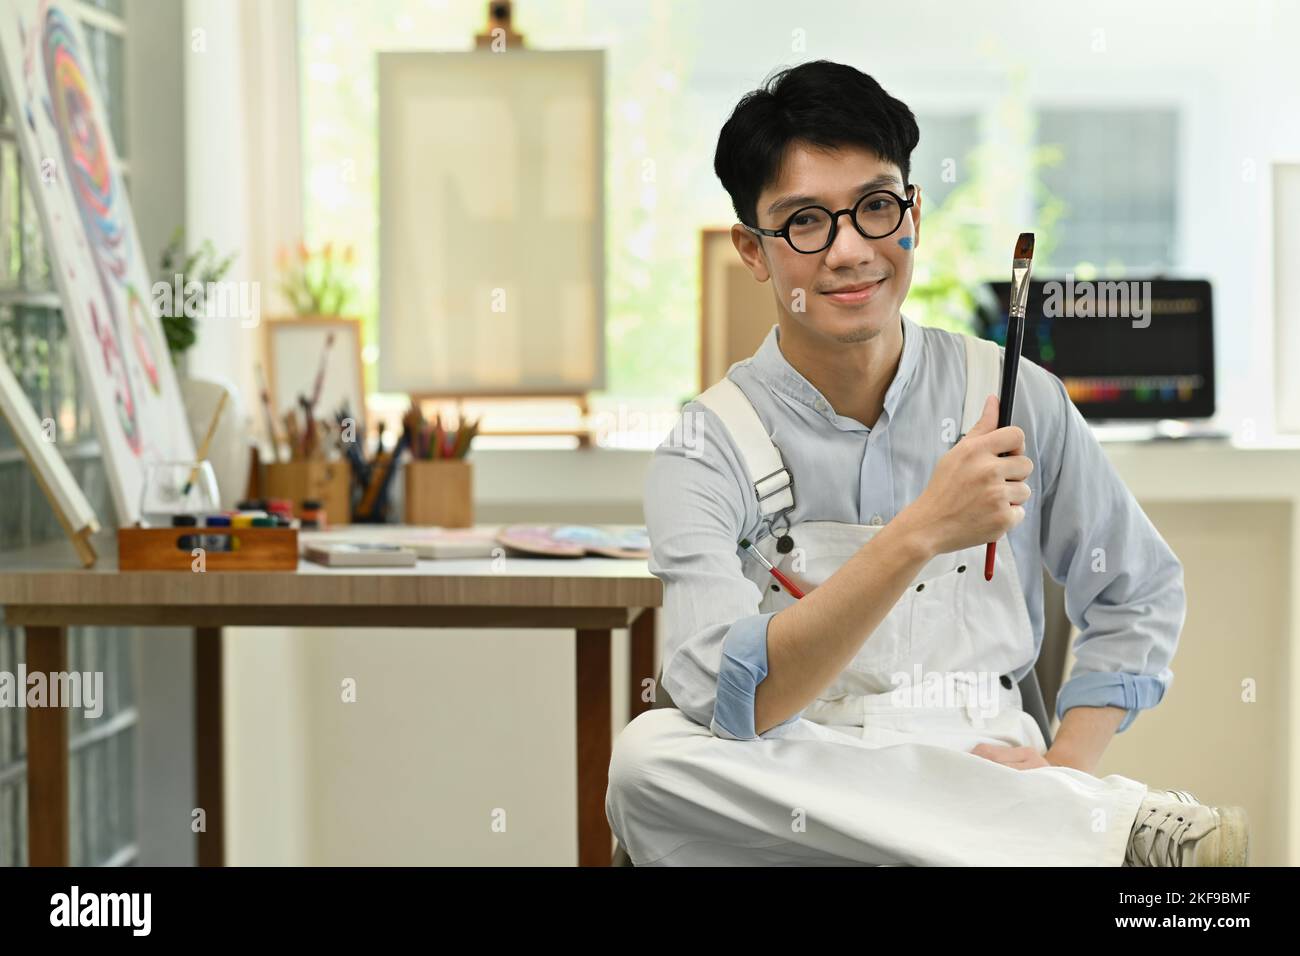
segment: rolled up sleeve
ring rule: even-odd
[[[760,735],[755,733],[754,700],[758,685],[767,675],[767,625],[774,613],[761,613],[761,589],[744,574],[738,543],[758,520],[757,506],[742,463],[719,418],[704,405],[694,401],[683,408],[681,421],[652,457],[645,484],[645,518],[651,546],[649,570],[664,583],[662,680],[675,705],[686,715],[720,737],[737,740],[780,737],[801,717],[802,711]]]
[[[1116,732],[1125,731],[1139,711],[1158,705],[1173,680],[1171,664],[1184,623],[1186,607],[1183,566],[1122,481],[1058,378],[1025,359],[1031,375],[1054,395],[1043,456],[1052,472],[1043,479],[1041,537],[1043,560],[1054,580],[1064,584],[1067,616],[1080,632],[1074,644],[1075,665],[1057,697],[1057,717],[1076,706],[1116,706],[1128,711]]]

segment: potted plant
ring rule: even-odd
[[[291,256],[283,247],[276,258],[281,274],[280,289],[298,316],[343,316],[355,291],[353,279],[354,253],[351,245],[344,247],[341,254],[336,252],[333,243],[327,242],[318,250],[313,251],[303,242],[299,242],[296,256]]]
[[[192,282],[201,283],[205,289],[212,283],[219,282],[230,269],[237,255],[234,251],[223,258],[218,255],[211,240],[204,240],[197,249],[187,253],[185,249],[183,227],[178,226],[160,255],[160,281],[169,287],[182,291]],[[179,372],[183,372],[184,353],[194,345],[197,338],[196,317],[186,315],[183,294],[170,297],[170,307],[158,309],[169,351]]]

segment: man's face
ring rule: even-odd
[[[897,319],[910,286],[914,256],[920,233],[920,187],[914,190],[915,203],[893,235],[869,240],[854,228],[849,215],[838,216],[835,241],[825,250],[810,254],[799,253],[781,237],[757,236],[738,224],[732,228],[733,242],[758,282],[771,278],[779,309],[814,337],[847,343],[869,340]],[[779,230],[799,207],[818,204],[832,211],[851,208],[865,193],[884,188],[906,199],[900,168],[859,147],[844,147],[830,152],[795,142],[788,149],[776,180],[758,196],[756,226]],[[833,290],[859,289],[870,283],[866,291],[834,294]]]

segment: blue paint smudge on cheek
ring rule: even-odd
[[[909,251],[913,248],[914,244],[913,238],[909,236],[905,236],[898,240],[898,244],[905,250]]]

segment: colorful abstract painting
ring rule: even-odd
[[[44,0],[7,0],[0,12],[0,68],[30,189],[40,213],[52,268],[64,306],[64,318],[78,358],[82,387],[89,393],[120,524],[129,526],[139,520],[141,492],[146,462],[193,459],[194,447],[160,322],[150,311],[150,279],[84,39],[71,4]]]

